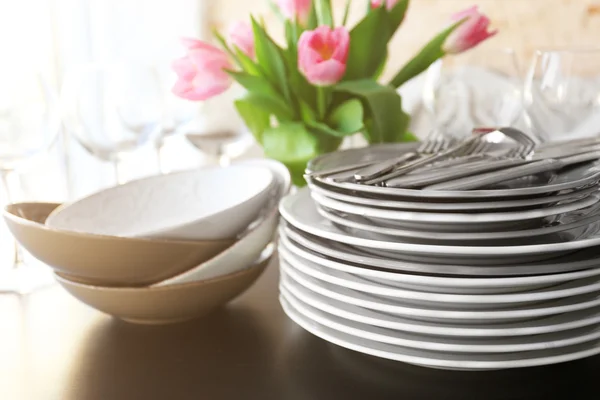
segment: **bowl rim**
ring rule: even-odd
[[[112,191],[122,187],[139,183],[167,177],[198,173],[209,173],[213,171],[220,171],[228,169],[233,169],[240,170],[246,168],[257,170],[264,170],[270,178],[262,190],[258,191],[243,201],[236,204],[230,207],[191,221],[179,224],[174,224],[160,228],[141,233],[144,235],[153,235],[175,229],[184,228],[204,220],[213,216],[221,214],[252,200],[262,195],[270,190],[277,183],[275,175],[271,169],[265,166],[253,165],[245,165],[241,164],[232,164],[226,167],[218,166],[214,166],[195,168],[172,172],[165,174],[157,174],[132,180],[120,185],[116,185],[101,189],[73,201],[65,201],[49,213],[47,219],[62,212],[71,206],[88,200],[108,191]],[[115,237],[123,237],[113,235],[90,233],[91,235]],[[210,239],[206,241],[218,241],[227,239]],[[144,238],[142,235],[135,238]],[[57,229],[46,225],[48,228]]]
[[[72,281],[57,272],[54,272],[55,279],[61,283],[65,283],[70,286],[78,287],[97,292],[111,293],[135,293],[139,294],[181,290],[192,287],[209,285],[225,281],[232,280],[251,273],[258,269],[263,270],[275,259],[276,246],[273,246],[273,251],[266,255],[261,257],[249,267],[240,271],[204,280],[156,287],[149,286],[143,287],[110,287],[87,284]]]
[[[167,239],[147,238],[129,237],[106,235],[97,234],[54,228],[48,226],[43,223],[37,222],[22,216],[17,215],[12,211],[28,205],[56,205],[58,208],[62,203],[46,202],[18,202],[9,204],[3,207],[2,214],[5,219],[8,219],[17,224],[39,229],[45,231],[73,237],[85,238],[95,240],[112,241],[117,240],[140,243],[153,244],[159,243],[164,244],[169,244],[191,246],[203,246],[222,245],[231,246],[238,238],[206,240],[179,240]]]

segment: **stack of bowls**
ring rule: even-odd
[[[600,164],[598,160],[475,190],[446,190],[395,188],[374,186],[336,179],[321,172],[401,155],[414,149],[414,145],[391,145],[339,152],[317,158],[309,164],[308,187],[283,199],[280,205],[282,217],[279,252],[282,275],[280,284],[281,302],[287,314],[305,329],[335,344],[376,356],[434,368],[477,370],[525,367],[564,362],[600,353]]]
[[[58,283],[75,297],[94,308],[127,321],[138,323],[170,323],[199,317],[239,295],[258,278],[268,263],[274,251],[273,239],[278,223],[277,204],[290,188],[290,177],[286,167],[276,161],[259,159],[241,162],[225,168],[211,168],[181,172],[138,180],[105,190],[69,204],[37,203],[11,204],[5,208],[4,217],[15,238],[29,253],[53,269]]]

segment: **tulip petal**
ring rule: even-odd
[[[452,15],[452,20],[454,21],[458,21],[466,17],[470,17],[470,16],[479,14],[477,5],[474,5],[466,9],[456,13]]]
[[[341,28],[336,28],[333,32],[335,38],[336,44],[332,57],[342,63],[346,63],[348,57],[350,38],[349,32],[347,30],[340,27]]]
[[[313,66],[306,76],[308,81],[318,86],[328,86],[339,82],[345,73],[346,65],[334,59],[329,59]]]
[[[183,57],[178,59],[174,60],[171,66],[174,71],[180,78],[185,79],[192,79],[196,72],[196,68],[194,66],[187,57]]]

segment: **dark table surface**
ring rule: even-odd
[[[427,369],[367,356],[332,345],[304,331],[286,318],[277,301],[277,267],[275,261],[251,289],[224,308],[203,319],[168,326],[140,326],[128,324],[100,313],[80,303],[55,286],[24,297],[0,296],[0,400],[49,400],[258,399],[503,399],[600,399],[600,357],[546,367],[473,373]]]

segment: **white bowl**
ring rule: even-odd
[[[170,286],[168,285],[187,283],[216,278],[216,277],[241,271],[250,267],[269,244],[273,241],[277,228],[279,219],[278,204],[281,198],[288,193],[290,186],[290,176],[286,167],[277,161],[264,159],[258,159],[241,162],[235,165],[243,165],[247,166],[254,165],[266,167],[272,171],[276,182],[267,203],[263,209],[263,217],[250,227],[236,243],[211,259],[185,272],[152,285],[153,287]]]
[[[234,238],[254,220],[269,196],[273,180],[273,174],[270,169],[263,166],[244,165],[222,168],[212,168],[187,171],[141,179],[104,190],[75,202],[58,207],[47,219],[46,224],[51,228],[111,236],[193,240],[210,240]]]

